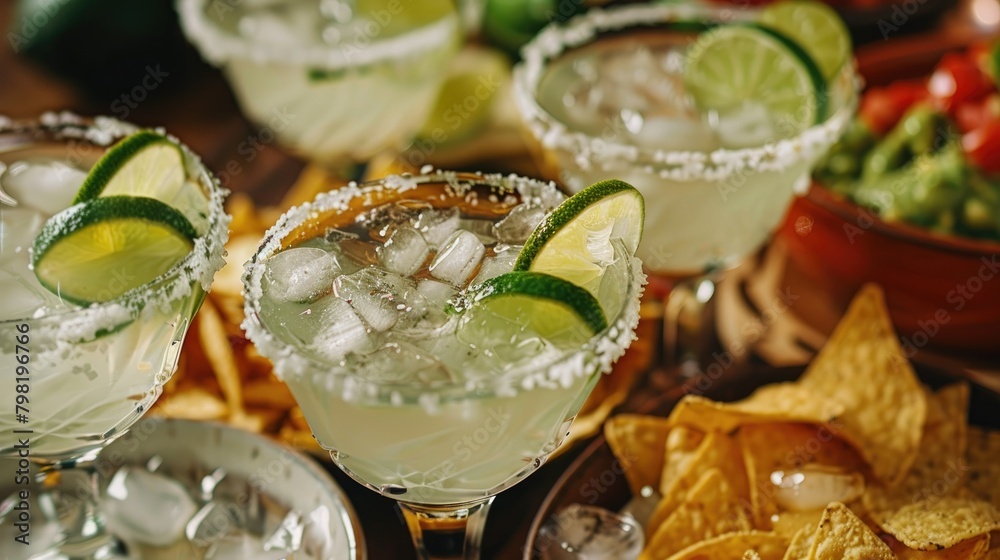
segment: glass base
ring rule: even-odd
[[[670,291],[664,312],[663,350],[662,363],[669,368],[679,371],[681,379],[690,378],[700,373],[701,351],[708,347],[712,334],[711,330],[713,323],[711,303],[716,291],[715,277],[707,274],[677,282]]]
[[[488,511],[494,499],[492,495],[481,502],[454,507],[442,506],[424,506],[399,502],[398,505],[408,528],[419,560],[479,560],[481,551],[481,542]]]

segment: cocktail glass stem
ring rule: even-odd
[[[482,501],[457,507],[441,506],[427,506],[403,503],[398,503],[410,533],[419,560],[478,560],[480,556],[482,536],[489,508],[495,498],[491,496]]]
[[[680,367],[681,377],[697,374],[699,359],[698,350],[705,347],[705,338],[711,335],[711,318],[707,310],[709,303],[715,294],[717,277],[715,271],[710,271],[703,274],[677,281],[670,293],[664,313],[664,361],[667,366]]]
[[[126,558],[119,553],[120,547],[118,541],[108,532],[99,505],[99,464],[97,459],[100,449],[96,449],[76,458],[36,464],[38,468],[38,481],[44,489],[51,477],[57,477],[57,486],[43,491],[39,498],[44,508],[50,508],[57,517],[62,533],[59,541],[55,547],[60,555],[54,558],[73,560],[104,560]]]

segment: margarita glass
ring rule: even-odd
[[[111,118],[84,119],[68,114],[44,114],[37,123],[0,120],[0,185],[18,204],[0,206],[0,285],[5,301],[0,317],[0,373],[5,388],[0,403],[0,455],[30,459],[32,465],[22,480],[61,471],[63,475],[86,476],[75,486],[65,481],[44,498],[58,509],[58,517],[50,510],[34,511],[30,547],[6,538],[0,545],[4,558],[115,558],[114,543],[96,509],[96,457],[102,448],[123,434],[149,409],[174,371],[187,328],[222,261],[229,220],[223,210],[224,193],[194,154],[182,146],[187,182],[202,193],[207,204],[205,232],[193,241],[193,249],[170,269],[149,282],[102,303],[81,306],[68,301],[43,286],[30,267],[32,245],[49,217],[70,206],[89,170],[110,145],[139,129]],[[141,273],[125,263],[110,264],[101,282],[110,290],[119,291]],[[7,532],[18,521],[20,496],[0,504],[0,528]],[[27,500],[36,508],[43,502],[40,495]]]
[[[734,266],[760,247],[779,225],[794,196],[808,188],[811,168],[843,131],[855,111],[858,81],[849,61],[827,83],[827,91],[817,93],[827,108],[825,120],[805,127],[783,118],[769,116],[762,104],[746,103],[731,114],[699,113],[684,86],[685,55],[699,39],[699,32],[727,23],[754,21],[758,14],[755,10],[691,5],[647,5],[593,10],[564,24],[547,26],[523,51],[523,60],[515,69],[515,97],[542,173],[576,191],[598,180],[615,177],[635,185],[646,197],[647,226],[638,253],[648,271],[673,283],[666,323],[668,348],[677,348],[681,319],[694,319],[689,335],[698,335],[700,310],[714,292],[713,274]],[[783,91],[773,91],[774,98],[787,94]]]
[[[290,387],[316,437],[340,468],[364,486],[398,501],[421,558],[437,557],[431,544],[450,531],[451,555],[477,559],[486,513],[495,495],[535,471],[560,444],[568,427],[602,372],[607,372],[634,337],[643,278],[640,262],[615,244],[616,275],[610,273],[607,290],[616,292],[606,328],[577,345],[559,346],[522,326],[509,330],[472,327],[468,290],[512,270],[522,244],[543,216],[564,198],[553,185],[514,176],[508,177],[444,173],[395,177],[318,196],[314,202],[289,210],[267,234],[257,254],[246,264],[246,333]]]
[[[381,151],[402,148],[425,122],[461,38],[461,20],[451,0],[403,2],[396,0],[296,0],[284,2],[238,2],[231,6],[208,0],[178,0],[178,8],[185,33],[207,60],[223,69],[245,114],[286,146],[305,157],[344,173],[351,164],[367,161]]]

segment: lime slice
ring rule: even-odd
[[[613,241],[620,239],[629,255],[633,255],[640,241],[644,219],[644,200],[639,191],[625,182],[612,179],[591,185],[564,201],[541,222],[527,240],[514,265],[513,270],[543,272],[566,280],[584,288],[594,295],[598,295],[604,271],[616,258]]]
[[[809,0],[788,0],[768,5],[761,13],[759,23],[782,34],[795,42],[809,54],[827,80],[834,78],[853,55],[850,36],[845,24],[835,10],[826,4]]]
[[[189,253],[198,234],[184,215],[170,206],[151,198],[124,196],[109,196],[74,205],[52,217],[44,226],[35,240],[32,252],[33,269],[41,284],[64,299],[82,305],[110,300],[151,281],[168,270]]]
[[[466,340],[473,340],[485,347],[515,343],[523,333],[526,340],[539,336],[559,347],[579,346],[607,327],[607,321],[599,303],[589,292],[574,284],[551,275],[535,272],[510,272],[485,281],[478,290],[462,320],[460,336]]]
[[[731,114],[752,107],[764,107],[776,132],[782,137],[790,137],[823,120],[826,112],[826,84],[821,72],[808,54],[792,41],[775,31],[750,25],[729,25],[716,28],[701,35],[688,52],[684,76],[685,89],[702,112],[714,111],[720,114]]]
[[[186,180],[186,171],[183,154],[179,146],[164,136],[151,131],[140,131],[124,139],[107,151],[91,170],[76,196],[74,203],[84,202],[100,197],[124,195],[153,198],[173,207],[180,211],[200,234],[208,229],[208,198],[199,186]]]

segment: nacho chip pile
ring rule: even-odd
[[[1000,432],[967,426],[969,387],[962,381],[934,391],[920,384],[892,329],[880,289],[867,285],[858,295],[826,345],[797,382],[764,386],[743,401],[722,404],[694,395],[685,396],[667,418],[623,414],[610,419],[604,428],[611,449],[624,467],[633,496],[649,485],[661,496],[647,526],[643,560],[701,560],[754,558],[765,560],[848,559],[1000,559]]]

